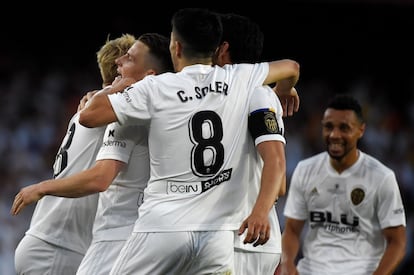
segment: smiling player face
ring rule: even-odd
[[[322,137],[327,147],[327,151],[331,158],[339,162],[346,162],[351,161],[355,158],[357,158],[358,153],[357,144],[358,140],[363,136],[365,125],[359,121],[355,113],[351,110],[339,110],[328,108],[325,112],[322,121]]]
[[[120,57],[115,61],[118,66],[118,70],[119,74],[123,77],[131,77],[138,81],[142,79],[149,74],[153,74],[153,71],[151,67],[152,64],[149,55],[150,55],[148,46],[138,40],[131,47],[126,54]]]

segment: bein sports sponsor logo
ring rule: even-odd
[[[225,170],[214,178],[207,181],[202,181],[202,185],[203,189],[202,192],[203,192],[226,181],[230,180],[232,171],[232,168]]]
[[[167,182],[167,194],[199,194],[208,190],[215,186],[216,186],[226,181],[230,180],[232,171],[232,167],[231,169],[226,170],[221,173],[215,177],[207,181],[197,182]]]
[[[182,183],[178,182],[167,182],[167,194],[200,194],[202,189],[201,188],[201,182]]]

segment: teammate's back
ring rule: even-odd
[[[238,229],[241,218],[237,218],[247,186],[240,183],[246,172],[244,157],[246,153],[248,108],[246,108],[254,86],[261,86],[267,73],[268,65],[230,65],[223,68],[200,64],[186,67],[182,72],[174,74],[170,73],[157,76],[150,76],[132,86],[132,88],[122,94],[115,94],[110,96],[114,109],[121,123],[145,123],[145,117],[151,117],[151,125],[149,135],[149,146],[151,154],[151,176],[145,195],[145,203],[141,206],[137,230],[171,230],[175,224],[179,224],[174,231],[179,230],[184,226],[191,230],[201,230]],[[225,198],[225,204],[212,211],[204,211],[211,207],[211,195],[216,201]],[[186,212],[192,215],[171,215],[160,220],[155,212],[160,215],[166,209],[170,212],[181,213]],[[146,109],[139,111],[134,107],[135,103],[140,106],[150,102]],[[125,97],[129,98],[133,105],[120,100]],[[220,192],[207,192],[213,188],[221,188]],[[146,215],[147,208],[152,215]],[[239,81],[246,78],[250,81]]]

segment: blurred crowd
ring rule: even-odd
[[[87,68],[73,72],[55,70],[46,72],[33,67],[22,67],[0,79],[0,171],[1,175],[0,188],[0,275],[14,275],[14,249],[28,228],[34,206],[27,208],[19,216],[11,216],[9,212],[15,195],[22,187],[53,177],[52,167],[55,155],[66,130],[69,119],[76,110],[80,97],[88,91],[100,88],[100,80],[97,74],[91,73],[98,68]],[[414,95],[409,95],[414,88],[414,82],[406,84],[405,91],[394,90],[383,83],[384,79],[377,77],[373,74],[349,79],[346,87],[337,81],[309,78],[299,83],[298,90],[301,97],[300,111],[292,117],[285,118],[288,180],[297,162],[302,159],[324,150],[321,135],[320,121],[325,104],[332,95],[339,92],[354,94],[362,103],[367,121],[367,130],[360,146],[362,150],[378,158],[395,171],[405,203],[409,236],[406,257],[399,269],[399,275],[414,269],[414,257],[413,244],[414,222]],[[283,229],[283,218],[282,213],[284,202],[282,198],[277,207]]]

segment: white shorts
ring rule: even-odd
[[[81,262],[83,255],[77,252],[72,251],[49,243],[30,235],[25,235],[19,243],[15,251],[15,262],[16,274],[38,275],[49,274],[72,275],[76,274],[77,269]]]
[[[237,248],[234,249],[235,254],[234,258],[235,270],[234,274],[239,275],[249,275],[253,274],[270,275],[274,275],[277,267],[280,261],[281,254],[273,253],[257,252],[244,250]]]
[[[121,251],[110,274],[115,275],[135,274],[139,275],[146,274],[161,274],[165,275],[172,274],[188,275],[199,274],[234,274],[234,235],[233,231],[197,231],[193,232],[168,232],[146,233],[133,233]]]
[[[108,275],[125,242],[126,241],[101,241],[99,242],[93,242],[88,249],[79,267],[78,271],[75,275]]]

